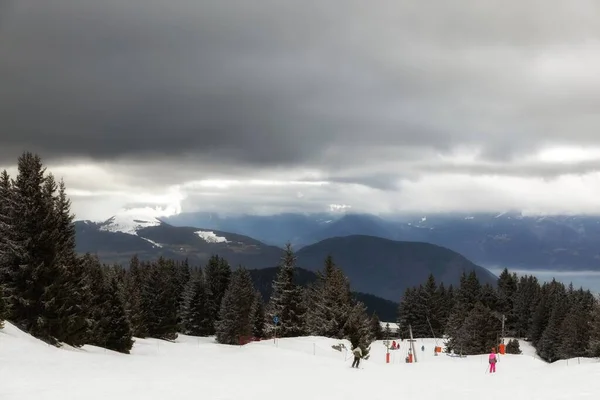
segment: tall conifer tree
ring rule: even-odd
[[[305,335],[305,306],[302,288],[295,283],[295,269],[296,257],[293,251],[290,243],[287,243],[277,276],[273,282],[273,289],[268,306],[267,313],[268,319],[272,321],[275,316],[279,317],[278,334],[281,337],[293,337]]]
[[[249,272],[245,268],[240,267],[232,274],[230,284],[223,297],[219,319],[216,324],[216,338],[219,343],[232,345],[239,344],[240,340],[251,337],[253,333],[255,312],[254,308],[255,304],[256,292]]]

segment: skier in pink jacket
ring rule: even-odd
[[[489,355],[489,360],[490,368],[489,372],[491,373],[495,373],[496,371],[496,367],[495,367],[497,360],[496,354],[494,349],[493,348],[491,352]]]

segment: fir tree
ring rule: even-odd
[[[588,324],[589,332],[589,336],[587,348],[587,353],[592,357],[600,357],[600,298],[595,298],[593,302],[590,315],[590,319]]]
[[[379,318],[375,312],[371,317],[372,335],[375,340],[383,340],[385,336],[384,337],[384,332],[381,326],[381,322]],[[389,331],[390,335],[391,335],[391,330]],[[389,328],[389,323],[387,325]]]
[[[353,348],[360,346],[364,359],[369,359],[370,346],[373,341],[372,329],[371,324],[371,320],[368,315],[364,304],[360,302],[355,303],[350,312],[348,320],[346,322],[344,329],[346,337],[351,343]]]
[[[87,343],[101,347],[121,352],[128,353],[133,344],[131,327],[125,309],[116,276],[107,276],[97,256],[86,254],[81,261],[88,274],[91,292],[90,303],[91,308],[90,319],[91,323]]]
[[[143,287],[142,294],[142,308],[145,322],[149,337],[161,339],[172,340],[177,339],[178,323],[178,292],[177,271],[174,261],[160,257],[157,261],[150,266],[148,276]]]
[[[102,333],[106,348],[123,353],[128,354],[133,345],[132,333],[131,326],[127,317],[117,276],[114,276],[109,278],[105,285],[105,289],[107,292],[107,301],[104,305],[105,307],[105,315],[101,322],[102,326]]]
[[[245,268],[241,267],[231,275],[231,282],[225,293],[220,310],[220,314],[219,319],[216,324],[216,338],[219,343],[232,345],[239,344],[241,339],[252,336],[254,325],[253,317],[255,313],[254,309],[256,294],[250,274]]]
[[[517,337],[523,337],[527,335],[531,332],[533,320],[533,316],[536,306],[539,301],[540,291],[540,286],[536,277],[532,276],[522,276],[519,280],[516,291],[514,295],[513,309],[514,323],[514,332]]]
[[[183,316],[181,312],[184,308],[185,296],[186,287],[190,279],[191,273],[188,260],[187,258],[182,262],[176,264],[177,272],[178,310],[178,324],[182,329],[183,325]]]
[[[419,302],[419,288],[413,287],[407,287],[398,308],[398,333],[401,338],[407,338],[409,333],[409,326],[417,325],[422,319],[424,310],[422,306]],[[413,328],[413,336],[417,335]],[[420,337],[421,332],[417,332],[419,336]]]
[[[209,336],[212,330],[209,313],[209,306],[206,286],[203,273],[200,271],[193,273],[186,287],[184,299],[184,304],[182,312],[182,325],[185,333],[189,335],[198,336]]]
[[[70,211],[71,203],[67,196],[64,181],[61,180],[58,186],[58,194],[55,198],[53,194],[56,189],[53,177],[50,173],[46,182],[48,201],[54,201],[54,213],[49,221],[48,230],[54,230],[56,258],[55,263],[49,266],[57,278],[49,284],[41,300],[44,305],[44,312],[48,321],[48,333],[58,341],[77,347],[84,345],[87,339],[89,310],[88,305],[91,294],[85,270],[82,266],[76,254],[75,247],[75,233],[74,216]]]
[[[211,335],[215,333],[215,324],[218,320],[223,297],[229,285],[231,274],[231,268],[226,260],[214,254],[209,260],[205,269],[205,279],[209,304],[209,318],[211,326]]]
[[[462,324],[453,330],[453,336],[449,338],[450,342],[448,348],[458,354],[469,355],[485,353],[496,347],[501,333],[501,322],[491,310],[479,302],[470,311]]]
[[[4,291],[2,286],[0,283],[0,330],[4,325],[4,321],[6,317],[7,312],[6,307],[4,296]]]
[[[148,332],[142,307],[142,294],[145,283],[147,270],[141,263],[137,255],[134,255],[130,261],[129,270],[126,277],[126,284],[125,282],[127,296],[126,299],[126,310],[134,336],[142,338],[147,337]]]
[[[310,289],[308,294],[309,302],[306,315],[306,323],[308,332],[313,335],[335,338],[342,338],[344,334],[343,328],[348,318],[352,303],[352,299],[349,282],[347,278],[343,273],[341,269],[335,265],[331,256],[328,256],[325,261],[324,272],[318,272],[318,279],[316,284]]]
[[[522,352],[520,348],[520,346],[519,341],[515,339],[511,339],[506,346],[506,353],[509,354],[521,354]]]
[[[256,291],[255,297],[253,323],[253,337],[260,339],[265,338],[265,320],[266,316],[264,303],[260,292]]]
[[[269,320],[273,320],[276,315],[279,319],[278,334],[281,337],[291,337],[302,336],[305,332],[304,318],[305,316],[303,293],[301,288],[294,281],[296,257],[293,252],[290,244],[288,243],[277,275],[273,283],[273,291],[268,305],[267,314]]]
[[[495,309],[506,316],[505,329],[512,332],[516,326],[516,320],[517,316],[515,313],[515,303],[518,287],[518,276],[514,273],[511,275],[506,267],[499,276],[497,283],[497,300],[498,304],[493,307]],[[489,307],[493,306],[488,304]]]
[[[0,175],[0,289],[3,293],[0,297],[0,322],[8,317],[8,303],[7,299],[11,292],[4,285],[9,282],[11,267],[14,263],[15,256],[20,252],[17,248],[18,244],[14,242],[14,214],[13,210],[15,206],[14,204],[12,188],[10,177],[5,169]]]
[[[59,298],[62,287],[59,281],[64,280],[64,269],[59,265],[57,243],[59,239],[54,205],[56,185],[52,177],[44,176],[45,170],[39,157],[30,153],[25,153],[18,159],[18,175],[11,184],[12,188],[10,198],[15,206],[9,209],[9,219],[13,224],[13,229],[8,239],[13,248],[9,263],[4,268],[8,273],[7,282],[10,295],[10,318],[16,325],[35,336],[52,344],[58,344],[62,335],[59,324],[61,303]]]
[[[381,336],[387,340],[392,337],[392,331],[390,326],[389,323],[386,323],[385,328],[382,332]]]

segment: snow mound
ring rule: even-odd
[[[224,237],[216,235],[214,232],[210,231],[195,231],[197,232],[193,232],[200,237],[200,238],[209,243],[229,243],[229,241]]]

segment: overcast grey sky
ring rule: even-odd
[[[199,0],[0,0],[0,165],[14,171],[15,160],[23,150],[38,151],[54,173],[65,177],[78,218],[105,218],[127,204],[151,204],[186,210],[216,210],[240,212],[322,211],[335,204],[370,212],[500,211],[509,208],[543,212],[600,212],[600,4],[596,1],[399,1]]]

